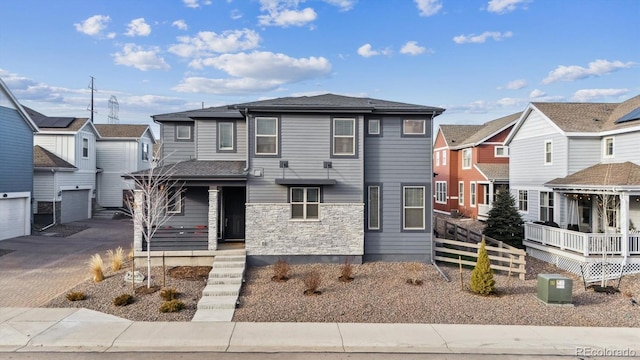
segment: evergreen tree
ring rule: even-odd
[[[495,292],[495,281],[493,277],[493,271],[490,266],[490,260],[485,245],[484,237],[480,244],[477,262],[475,267],[471,274],[470,285],[470,290],[476,294],[489,295]]]
[[[492,208],[489,212],[483,234],[491,238],[502,241],[514,246],[522,247],[523,229],[523,220],[518,211],[515,205],[515,200],[508,191],[499,191],[493,204]]]

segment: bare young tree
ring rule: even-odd
[[[133,180],[134,188],[140,195],[125,203],[133,217],[134,225],[142,230],[142,237],[146,243],[148,276],[147,286],[151,288],[151,243],[156,231],[167,223],[175,213],[179,213],[182,205],[182,193],[184,189],[184,183],[175,178],[176,173],[175,168],[176,164],[164,164],[164,160],[168,157],[159,158],[160,150],[159,148],[153,156],[158,159],[157,164],[146,170],[125,174],[126,178]]]

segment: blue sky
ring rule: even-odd
[[[48,115],[89,117],[90,77],[95,77],[95,123],[107,123],[109,112],[108,101],[111,96],[118,98],[120,123],[150,123],[152,115],[248,101],[278,97],[330,93],[367,97],[447,108],[435,123],[480,123],[523,110],[530,101],[618,102],[640,94],[639,0],[228,0],[50,0],[3,1],[0,28],[0,76],[22,103]]]

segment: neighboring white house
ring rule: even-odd
[[[637,147],[640,142],[640,95],[620,103],[532,103],[526,108],[506,142],[510,150],[510,189],[517,202],[521,214],[526,221],[524,242],[530,255],[554,263],[567,270],[580,274],[582,265],[601,262],[603,253],[609,257],[608,262],[612,264],[607,271],[620,272],[624,265],[624,272],[640,272],[640,152]]]
[[[29,108],[25,108],[41,131],[34,136],[34,193],[33,212],[38,222],[54,221],[55,213],[55,223],[65,223],[90,218],[92,214],[92,206],[95,198],[96,166],[96,140],[99,136],[98,132],[89,119],[68,117],[48,117]]]
[[[33,179],[33,166],[31,162],[33,145],[33,135],[39,129],[0,78],[0,122],[2,129],[0,133],[0,178],[0,240],[31,234],[31,216],[30,205],[32,197]]]
[[[121,175],[151,168],[153,160],[153,148],[156,141],[149,125],[109,124],[94,124],[101,136],[97,142],[97,167],[101,170],[97,177],[97,202],[100,206],[108,208],[120,208],[125,205],[123,201],[126,191],[133,188],[133,180],[125,180]]]

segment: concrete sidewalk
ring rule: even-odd
[[[345,352],[434,353],[596,356],[640,356],[640,328],[604,328],[476,325],[314,323],[246,323],[224,322],[135,322],[86,309],[16,308],[0,308],[0,352],[125,352],[146,351],[189,352]]]

